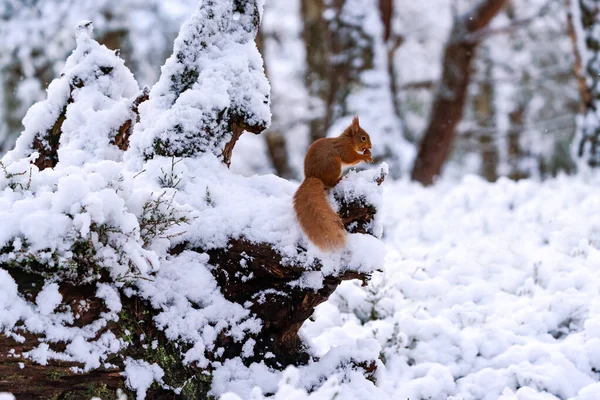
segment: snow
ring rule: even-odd
[[[216,397],[230,391],[244,399],[270,394],[328,400],[334,391],[344,398],[520,399],[593,398],[597,389],[600,347],[600,276],[596,270],[600,255],[600,230],[598,180],[582,176],[562,176],[542,182],[531,180],[515,182],[503,179],[493,185],[471,175],[458,182],[442,179],[431,189],[403,181],[384,182],[383,207],[377,223],[386,245],[382,248],[372,236],[348,235],[353,254],[339,253],[324,258],[325,270],[307,272],[302,284],[317,288],[324,274],[339,272],[340,260],[372,270],[380,268],[366,288],[354,281],[344,283],[300,331],[311,353],[322,358],[297,369],[298,380],[256,363],[247,368],[239,358],[214,366],[212,392]],[[33,169],[29,190],[13,186],[4,177],[1,203],[3,225],[1,247],[12,243],[14,251],[3,259],[4,263],[32,253],[43,257],[49,244],[58,252],[59,268],[76,237],[93,237],[92,222],[109,224],[127,232],[138,232],[144,203],[165,191],[179,213],[189,213],[190,223],[158,238],[145,246],[139,233],[126,236],[111,233],[131,260],[154,260],[137,263],[139,273],[153,280],[137,279],[132,289],[160,311],[155,320],[170,340],[182,340],[192,344],[184,360],[208,366],[205,355],[220,328],[229,328],[250,355],[253,344],[244,337],[261,326],[243,307],[224,300],[209,270],[206,255],[189,252],[169,257],[167,248],[186,239],[208,248],[224,245],[227,235],[236,232],[252,240],[269,242],[291,258],[297,242],[305,240],[294,222],[290,199],[297,185],[273,176],[235,176],[211,156],[177,162],[172,172],[183,177],[177,189],[160,187],[161,171],[170,171],[171,159],[158,157],[144,163],[144,172],[130,171],[117,161],[90,162],[81,168]],[[87,328],[66,327],[71,314],[54,309],[61,297],[55,282],[46,285],[32,304],[18,295],[16,283],[5,270],[0,270],[0,325],[5,333],[11,331],[20,320],[30,332],[45,332],[46,341],[24,356],[42,364],[53,358],[81,362],[90,369],[101,366],[105,356],[126,345],[110,334],[93,340],[99,329],[119,311],[118,284],[98,284],[97,296],[106,302],[107,312]],[[341,194],[376,202],[382,199],[367,183],[387,168],[383,167],[349,173],[340,185]],[[140,360],[130,360],[127,378],[140,397],[153,380],[160,380],[160,371]],[[126,273],[109,241],[101,249],[98,261],[116,277]],[[374,384],[361,370],[341,367],[351,360],[377,362]],[[57,340],[68,343],[65,353],[54,353],[49,345]],[[6,167],[26,172],[26,164],[14,163]],[[322,256],[316,249],[308,250],[306,257]],[[12,178],[26,185],[26,175]],[[26,219],[36,212],[40,219]],[[51,235],[58,230],[68,235]]]
[[[150,364],[144,361],[128,358],[125,362],[125,371],[124,373],[127,379],[126,384],[132,389],[136,391],[137,396],[137,400],[144,400],[146,396],[147,391],[154,381],[161,382],[165,372],[156,364]]]
[[[487,183],[476,177],[467,177],[461,183],[442,182],[434,188],[424,189],[417,185],[400,182],[387,186],[384,224],[389,252],[383,272],[376,274],[367,289],[346,282],[327,303],[318,308],[314,321],[304,326],[305,334],[317,343],[322,353],[334,346],[345,346],[346,337],[374,337],[381,343],[386,363],[380,387],[392,398],[426,398],[495,399],[512,391],[524,396],[527,391],[532,398],[570,398],[589,385],[595,384],[595,343],[598,307],[597,273],[599,220],[593,211],[598,205],[595,182],[586,182],[576,177],[562,177],[542,183],[532,181]],[[521,385],[530,388],[519,392]]]
[[[192,348],[184,354],[184,362],[189,363],[196,362],[202,369],[210,365],[205,356],[205,351],[215,351],[214,343],[220,331],[227,328],[234,339],[242,340],[248,332],[257,333],[261,326],[260,321],[250,316],[249,311],[238,305],[225,300],[208,268],[208,257],[204,254],[185,252],[183,254],[163,261],[161,268],[152,280],[140,280],[138,284],[140,296],[150,300],[152,306],[161,311],[155,318],[156,326],[163,330],[169,340],[181,340],[193,344]]]
[[[282,377],[278,384],[277,392],[272,396],[267,398],[278,400],[304,400],[327,399],[336,399],[340,394],[339,382],[336,376],[329,378],[316,390],[310,394],[298,386],[300,378],[300,372],[294,367],[288,367],[284,372]],[[253,400],[261,400],[266,398],[258,386],[252,390],[250,398]],[[231,392],[229,392],[220,397],[220,400],[242,400],[243,398]]]
[[[62,300],[62,295],[60,294],[58,284],[53,283],[51,284],[46,284],[36,297],[36,303],[38,307],[39,314],[47,315],[51,314],[60,303]]]

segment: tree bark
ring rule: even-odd
[[[578,41],[576,25],[581,26],[581,21],[575,21],[576,17],[573,12],[573,6],[578,7],[577,0],[565,0],[565,4],[567,12],[567,32],[572,43],[574,59],[573,66],[573,73],[576,77],[580,99],[580,113],[584,113],[591,101],[591,95],[587,86],[585,76],[581,51]]]
[[[507,0],[484,0],[463,16],[455,18],[452,30],[444,53],[443,62],[444,67],[440,84],[433,105],[429,124],[422,140],[412,173],[412,179],[427,185],[431,185],[440,173],[443,165],[448,157],[455,135],[457,126],[461,119],[466,99],[466,93],[471,73],[470,68],[478,42],[476,35],[469,37],[474,33],[487,26],[492,19],[502,8]]]
[[[13,394],[20,400],[38,399],[81,400],[99,397],[105,400],[117,400],[116,390],[121,389],[131,398],[135,398],[135,393],[131,393],[127,390],[122,374],[125,357],[142,358],[151,363],[157,363],[165,372],[164,382],[171,387],[183,387],[182,393],[177,396],[155,384],[148,391],[146,399],[188,399],[205,398],[210,388],[210,381],[203,377],[201,370],[193,366],[184,366],[180,359],[184,347],[176,348],[154,324],[153,317],[157,312],[146,302],[136,297],[121,296],[122,309],[118,323],[112,321],[99,331],[97,337],[106,332],[112,332],[118,337],[127,337],[130,344],[124,352],[111,355],[108,360],[114,367],[97,369],[86,372],[75,372],[71,368],[82,368],[82,364],[49,359],[47,365],[39,365],[23,357],[23,353],[36,348],[45,337],[21,331],[16,332],[24,337],[24,341],[18,341],[4,333],[0,335],[0,392],[8,392]],[[96,297],[96,285],[62,282],[59,289],[63,299],[60,307],[72,310],[75,319],[73,325],[82,327],[96,320],[102,312],[107,311],[104,301]],[[2,269],[6,269],[19,286],[19,293],[32,302],[43,286],[45,279],[37,271],[26,272],[22,269],[1,265]],[[51,351],[64,351],[66,345],[62,342],[49,343]],[[159,344],[153,350],[150,344],[150,337]],[[145,335],[146,340],[140,340],[141,335]]]
[[[139,107],[141,104],[149,99],[149,90],[146,86],[137,97],[132,101],[131,108],[131,118],[124,122],[119,129],[115,137],[110,143],[113,144],[123,151],[126,151],[129,147],[129,141],[130,137],[133,132],[134,125],[138,122],[139,118]]]
[[[392,100],[392,104],[397,118],[402,122],[402,115],[399,97],[399,87],[395,63],[395,54],[404,42],[404,37],[398,35],[393,28],[393,20],[395,8],[393,0],[379,0],[379,5],[380,13],[384,28],[383,37],[387,52],[387,71],[389,78],[389,83]]]
[[[523,170],[521,161],[525,159],[527,155],[521,145],[520,141],[523,131],[523,127],[525,122],[526,104],[520,104],[517,109],[516,109],[509,114],[509,117],[511,128],[507,134],[508,155],[509,177],[513,180],[517,181],[523,179],[528,178],[529,174]]]

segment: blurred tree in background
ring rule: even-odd
[[[570,148],[574,136],[580,101],[577,80],[573,71],[574,49],[568,33],[568,0],[432,0],[421,2],[402,0],[266,0],[265,13],[258,41],[272,87],[273,124],[264,136],[244,135],[238,145],[232,168],[246,174],[272,172],[287,178],[302,178],[302,159],[311,140],[338,133],[357,114],[375,142],[374,157],[389,161],[394,177],[409,176],[423,139],[433,134],[435,148],[442,143],[435,135],[446,137],[447,151],[423,183],[431,181],[441,168],[446,177],[477,173],[492,181],[503,175],[512,178],[543,177],[574,169]],[[0,0],[0,154],[8,150],[21,130],[21,120],[29,106],[43,97],[48,82],[59,74],[65,59],[75,46],[70,33],[77,20],[88,19],[94,22],[99,42],[119,51],[141,84],[154,84],[182,21],[196,5],[196,0],[145,1],[137,0]],[[463,69],[462,96],[449,96],[448,73],[452,68],[448,60],[457,59],[461,53],[469,59]],[[469,20],[474,10],[490,4],[495,12],[481,25]],[[464,105],[453,109],[453,99]],[[459,35],[464,45],[456,46]],[[572,0],[578,5],[587,1]],[[447,103],[439,102],[445,95]]]

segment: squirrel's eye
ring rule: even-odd
[[[361,138],[364,143],[366,141],[366,137],[364,136]]]

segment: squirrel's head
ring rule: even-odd
[[[350,126],[345,130],[343,134],[351,139],[355,149],[358,152],[362,152],[365,150],[371,150],[372,146],[370,139],[370,137],[366,131],[361,128],[359,124],[359,120],[357,116],[355,116]]]

